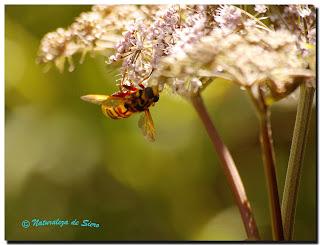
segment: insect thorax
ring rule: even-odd
[[[148,87],[144,89],[140,89],[134,93],[130,95],[130,96],[129,100],[125,103],[125,107],[130,111],[135,112],[141,112],[146,110],[152,105],[159,100],[159,97],[158,93],[157,88],[153,87]]]

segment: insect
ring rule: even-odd
[[[130,116],[135,113],[143,112],[138,122],[138,125],[146,139],[150,141],[155,141],[155,129],[154,125],[149,108],[151,106],[155,104],[159,99],[159,94],[158,87],[145,87],[141,84],[139,84],[140,88],[135,87],[126,85],[122,85],[127,91],[120,91],[116,92],[109,96],[107,95],[86,95],[81,97],[82,100],[92,103],[100,105],[104,115],[109,117],[113,119],[119,119],[126,118]]]

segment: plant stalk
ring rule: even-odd
[[[275,159],[272,138],[272,133],[270,119],[270,111],[267,109],[266,113],[261,113],[260,118],[260,139],[263,156],[264,167],[264,171],[266,176],[268,193],[269,199],[269,206],[271,217],[271,221],[273,240],[280,241],[284,239],[283,234],[283,228],[282,224],[280,204],[278,192],[278,188],[276,174],[275,163]]]
[[[226,176],[237,205],[239,209],[246,232],[248,239],[252,239],[259,240],[260,238],[256,223],[244,188],[242,181],[233,159],[228,149],[225,144],[224,144],[211,120],[203,102],[201,95],[199,94],[191,99],[193,105],[206,129],[207,132],[213,144],[213,148],[217,153],[225,175]]]
[[[253,89],[256,89],[256,94],[255,96],[252,89],[247,90],[256,108],[258,116],[260,123],[260,140],[263,159],[264,169],[267,185],[270,215],[271,217],[271,222],[272,234],[273,240],[280,241],[284,239],[281,212],[276,174],[275,161],[275,157],[273,143],[271,124],[270,117],[270,111],[268,106],[265,101],[263,91],[260,86]]]
[[[304,157],[305,150],[307,142],[308,132],[311,116],[314,93],[315,89],[311,87],[307,87],[305,83],[302,83],[300,87],[300,93],[293,135],[287,171],[282,202],[282,214],[284,229],[284,235],[286,240],[292,240],[293,238],[295,215],[296,210],[298,193],[299,189],[299,185],[301,174],[301,170]]]

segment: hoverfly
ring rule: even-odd
[[[116,92],[109,96],[107,95],[86,95],[81,97],[82,100],[92,103],[100,105],[104,115],[109,117],[113,119],[119,119],[126,118],[130,116],[135,113],[144,112],[141,116],[138,122],[138,125],[146,139],[150,141],[155,141],[155,129],[154,125],[149,109],[149,107],[155,104],[159,99],[159,94],[158,87],[145,87],[141,84],[139,84],[140,88],[135,87],[126,85],[122,85],[127,91],[120,91]]]

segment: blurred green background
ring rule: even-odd
[[[157,131],[157,139],[155,143],[146,142],[137,126],[138,115],[118,121],[104,117],[98,107],[80,100],[80,96],[90,93],[109,94],[116,90],[115,82],[117,71],[107,66],[104,57],[87,57],[83,65],[77,64],[75,72],[59,73],[55,67],[46,73],[35,61],[40,39],[47,33],[59,27],[67,27],[83,11],[90,10],[91,6],[7,5],[5,9],[5,190],[6,240],[245,240],[245,234],[240,217],[215,153],[200,121],[191,105],[180,98],[169,93],[162,93],[160,100],[151,110]],[[267,196],[258,136],[258,123],[253,107],[245,93],[231,83],[218,81],[209,86],[203,94],[206,105],[222,137],[234,156],[245,186],[263,239],[270,238],[270,233]],[[313,113],[301,184],[295,230],[295,240],[316,240],[316,130],[315,113]],[[296,110],[296,98],[292,96],[272,107],[272,122],[280,193],[282,193]],[[100,229],[67,226],[62,228],[54,226],[23,229],[20,221],[34,218],[50,220],[57,219],[88,219],[101,225]]]

